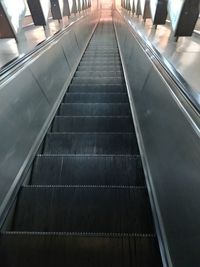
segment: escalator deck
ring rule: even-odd
[[[128,97],[115,34],[112,21],[101,20],[87,48],[49,131],[45,138],[42,153],[36,156],[29,184],[21,187],[18,197],[11,225],[7,231],[1,232],[0,241],[0,258],[2,267],[49,267],[53,266],[110,267],[127,267],[131,266],[144,267],[156,267],[162,265],[149,202],[136,136],[134,130]]]

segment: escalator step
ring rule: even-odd
[[[108,61],[106,62],[112,61],[116,61],[120,63],[121,65],[120,56],[118,55],[109,55],[111,56],[103,55],[105,56],[101,55],[103,56],[99,55],[93,55],[95,56],[90,55],[86,55],[82,57],[81,61],[87,61],[85,60],[92,61]]]
[[[108,57],[106,56],[84,56],[81,61],[87,61],[98,62],[96,61],[103,62],[119,62],[120,65],[121,63],[119,56]]]
[[[97,78],[114,77],[123,77],[123,75],[121,71],[83,71],[77,70],[79,71],[76,71],[75,77],[90,77]]]
[[[101,51],[103,52],[89,52],[85,53],[83,57],[84,59],[88,57],[95,58],[116,58],[120,59],[120,56],[118,52],[112,53],[114,52],[107,52],[103,51],[105,52]]]
[[[13,223],[11,227],[12,231],[60,232],[105,233],[129,233],[150,234],[154,233],[153,224],[148,196],[146,188],[140,187],[84,187],[46,186],[27,186],[21,188],[16,207]]]
[[[121,67],[121,64],[120,64],[116,62],[111,61],[107,62],[98,62],[100,61],[96,62],[92,61],[94,62],[89,61],[91,62],[87,61],[81,61],[79,65],[80,66],[87,66],[91,67],[92,66],[97,67],[101,66],[99,67]]]
[[[55,117],[53,125],[52,132],[132,132],[134,131],[132,119],[131,117],[99,117],[92,116],[86,117],[88,116],[81,117],[83,116],[77,117],[68,117],[59,116]]]
[[[102,84],[120,84],[118,85],[124,84],[124,78],[112,77],[95,78],[86,78],[74,77],[72,81],[72,84],[95,84],[93,85]]]
[[[51,267],[67,267],[65,266],[76,267],[80,266],[83,267],[103,267],[107,266],[112,267],[128,267],[132,266],[145,267],[162,267],[157,243],[155,238],[150,236],[137,236],[133,237],[125,236],[111,236],[79,235],[61,234],[19,233],[14,233],[6,232],[0,235],[0,257],[4,267],[42,267],[46,266]]]
[[[96,64],[99,65],[97,64],[105,65],[107,64],[108,65],[112,64],[117,65],[121,65],[121,63],[120,59],[102,59],[98,58],[100,59],[96,58],[98,59],[82,59],[80,63],[81,65],[82,63],[94,65]]]
[[[64,115],[73,116],[124,116],[131,115],[130,107],[128,103],[119,104],[119,103],[112,104],[104,103],[94,103],[86,104],[88,103],[83,104],[77,103],[73,103],[75,104],[62,104],[60,108],[59,115],[61,115],[66,116]]]
[[[83,60],[85,57],[98,58],[107,58],[111,59],[112,58],[116,58],[120,59],[120,56],[118,52],[113,53],[109,52],[106,53],[105,51],[103,52],[94,52],[96,53],[92,52],[89,51],[85,53],[82,58]]]
[[[108,52],[106,53],[112,52],[110,53],[115,52],[119,52],[118,47],[113,45],[109,46],[99,46],[89,45],[87,51],[90,52],[96,53],[97,51],[97,53],[100,52],[100,53],[103,52]]]
[[[84,54],[84,56],[87,55],[93,55],[91,56],[100,55],[111,56],[115,55],[119,55],[119,53],[118,49],[95,49],[97,50],[91,49],[90,48],[86,50]]]
[[[70,85],[69,90],[69,92],[78,93],[127,93],[126,88],[125,86],[121,85]]]
[[[105,65],[101,66],[97,65],[99,66],[80,66],[78,67],[78,71],[105,71],[103,72],[115,71],[113,72],[119,71],[121,72],[122,71],[122,67],[118,65],[119,66],[109,66],[111,65],[103,66]]]
[[[110,155],[117,154],[122,154],[120,155],[126,154],[130,155],[139,153],[138,149],[137,140],[135,134],[129,133],[48,133],[46,137],[45,145],[44,150],[44,154],[89,154],[87,155],[94,154],[106,154]]]
[[[128,98],[127,93],[67,93],[64,98],[64,103],[128,103]]]
[[[140,157],[128,156],[56,156],[48,155],[50,156],[41,155],[36,157],[32,174],[31,184],[36,185],[108,185],[143,186],[145,185],[144,175],[141,161]]]

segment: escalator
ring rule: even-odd
[[[1,267],[28,267],[61,266],[108,266],[123,267],[127,266],[152,267],[162,266],[159,250],[152,217],[150,204],[146,187],[136,136],[134,130],[129,102],[114,29],[112,21],[101,19],[80,63],[69,88],[46,136],[40,152],[35,159],[29,183],[21,186],[10,225],[7,230],[1,231],[0,242]]]

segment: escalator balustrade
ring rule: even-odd
[[[101,20],[86,50],[68,90],[54,119],[50,130],[45,137],[42,153],[37,155],[34,162],[30,183],[21,187],[18,197],[10,229],[0,233],[0,258],[2,267],[41,267],[50,266],[111,267],[127,267],[131,266],[144,267],[155,267],[162,266],[144,175],[135,132],[119,53],[116,38],[112,21]]]

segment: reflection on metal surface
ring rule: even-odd
[[[26,12],[26,8],[24,0],[12,1],[14,0],[2,0],[1,3],[5,13],[6,13],[11,26],[13,30],[16,35],[20,32],[22,26],[22,22],[24,18]]]

